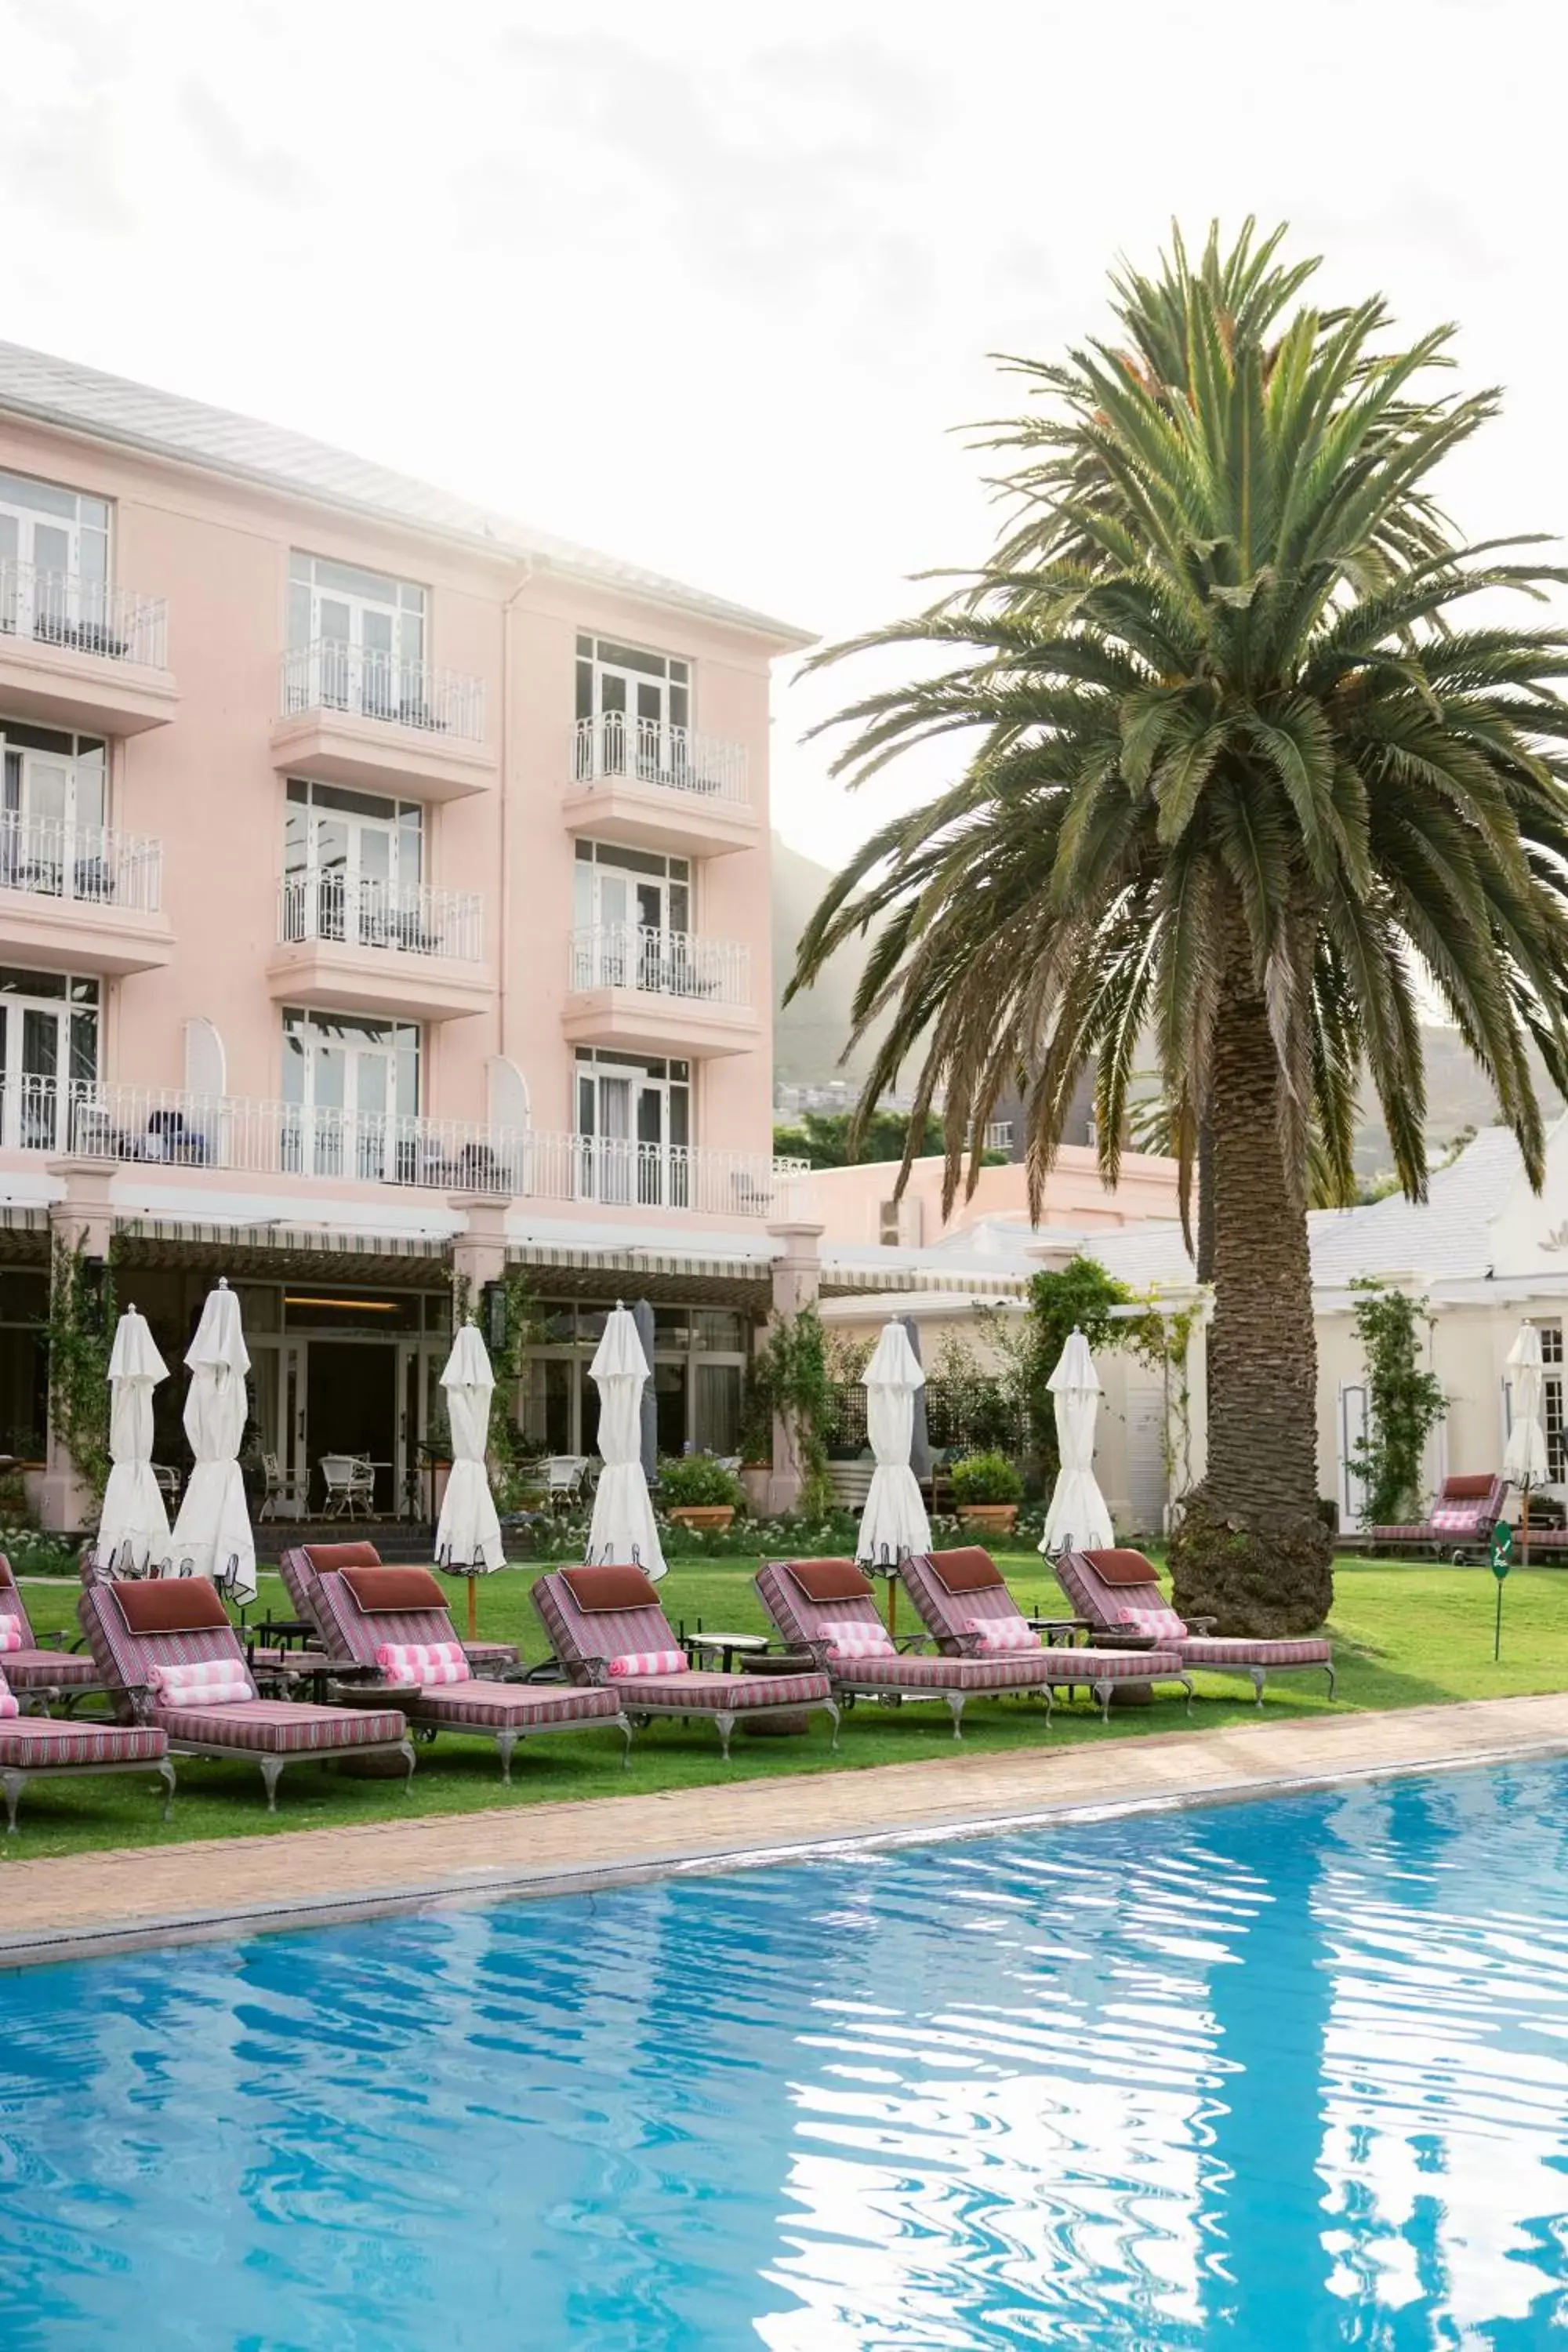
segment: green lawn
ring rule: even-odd
[[[722,1765],[711,1727],[660,1722],[638,1735],[629,1772],[621,1769],[619,1735],[597,1731],[520,1744],[510,1792],[502,1790],[491,1745],[448,1737],[421,1749],[411,1797],[395,1782],[340,1779],[329,1769],[300,1765],[284,1775],[277,1816],[267,1816],[259,1775],[251,1765],[177,1759],[180,1788],[174,1823],[163,1827],[151,1781],[139,1776],[37,1785],[26,1794],[11,1854],[29,1857],[217,1835],[261,1835],[276,1830],[666,1789],[785,1771],[843,1769],[951,1754],[951,1727],[945,1706],[883,1708],[862,1702],[846,1717],[838,1757],[830,1756],[825,1717],[803,1738],[752,1740],[737,1732],[731,1766]],[[1568,1688],[1568,1574],[1516,1570],[1507,1582],[1502,1663],[1492,1664],[1493,1579],[1486,1570],[1350,1562],[1339,1566],[1333,1633],[1340,1672],[1338,1707],[1373,1709]],[[972,1702],[964,1716],[965,1752],[1030,1747],[1041,1756],[1043,1794],[1048,1792],[1049,1757],[1062,1743],[1183,1729],[1187,1722],[1178,1692],[1149,1706],[1113,1712],[1108,1730],[1086,1699],[1060,1707],[1047,1734],[1038,1706],[1008,1700]],[[752,1582],[753,1561],[675,1563],[662,1591],[668,1614],[689,1629],[766,1630]],[[518,1569],[479,1581],[480,1633],[520,1643],[530,1660],[545,1654],[528,1590],[537,1569]],[[1257,1719],[1248,1683],[1234,1677],[1200,1676],[1191,1723],[1197,1728]],[[1047,1568],[1031,1554],[1003,1559],[1015,1592],[1026,1609],[1068,1613]],[[1270,1685],[1264,1711],[1273,1718],[1321,1711],[1329,1705],[1322,1677],[1311,1675]],[[75,1584],[26,1587],[28,1608],[39,1633],[74,1627]],[[264,1575],[258,1608],[289,1613],[278,1580]],[[900,1629],[912,1629],[913,1611],[903,1598]],[[464,1593],[454,1589],[454,1612],[463,1622]]]

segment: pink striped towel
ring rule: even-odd
[[[258,1696],[245,1665],[237,1657],[152,1665],[147,1670],[149,1682],[163,1705],[174,1707],[223,1706],[253,1700]]]
[[[454,1642],[426,1644],[383,1643],[376,1650],[376,1662],[390,1681],[427,1686],[462,1683],[472,1678],[472,1669],[459,1643]]]
[[[683,1673],[689,1670],[689,1662],[684,1652],[677,1648],[652,1652],[622,1654],[608,1660],[609,1674],[614,1677],[631,1678],[645,1675],[667,1675]]]

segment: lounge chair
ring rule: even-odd
[[[16,1832],[19,1801],[29,1782],[43,1778],[78,1778],[149,1767],[158,1773],[165,1790],[163,1819],[168,1820],[176,1784],[164,1730],[150,1726],[92,1725],[21,1714],[21,1700],[0,1672],[0,1789],[5,1807],[7,1837]]]
[[[1486,1552],[1494,1526],[1502,1514],[1506,1492],[1505,1480],[1490,1474],[1468,1474],[1447,1477],[1435,1501],[1429,1518],[1422,1523],[1375,1526],[1364,1531],[1362,1541],[1374,1551],[1385,1547],[1428,1548],[1439,1554],[1448,1553],[1455,1564],[1461,1564],[1468,1555]]]
[[[1327,1677],[1331,1700],[1334,1696],[1336,1678],[1330,1642],[1322,1636],[1274,1639],[1216,1635],[1208,1631],[1213,1620],[1195,1621],[1195,1633],[1173,1609],[1159,1586],[1155,1569],[1143,1553],[1123,1548],[1105,1550],[1065,1550],[1055,1562],[1058,1579],[1075,1609],[1090,1625],[1104,1632],[1130,1631],[1153,1636],[1162,1650],[1173,1651],[1184,1667],[1200,1670],[1242,1669],[1251,1676],[1260,1709],[1268,1674],[1321,1669]]]
[[[465,1657],[461,1679],[409,1683],[413,1663],[389,1664],[381,1654],[397,1650],[462,1652],[440,1585],[427,1568],[382,1566],[374,1559],[342,1560],[342,1554],[371,1549],[367,1545],[294,1548],[282,1552],[279,1570],[300,1616],[313,1623],[328,1656],[361,1669],[381,1667],[384,1680],[359,1685],[353,1703],[383,1688],[405,1710],[413,1729],[432,1737],[441,1730],[494,1740],[499,1753],[503,1783],[510,1784],[511,1756],[519,1738],[608,1725],[623,1734],[628,1763],[632,1730],[615,1692],[476,1678]]]
[[[909,1557],[900,1564],[900,1576],[925,1625],[944,1655],[983,1657],[999,1632],[1016,1641],[1031,1632],[994,1559],[982,1547],[968,1547],[950,1551]],[[1050,1684],[1071,1691],[1081,1684],[1091,1691],[1106,1721],[1116,1685],[1173,1679],[1183,1684],[1190,1708],[1193,1686],[1173,1643],[1161,1641],[1155,1648],[1100,1648],[1066,1643],[1044,1647],[1045,1671]]]
[[[377,1755],[402,1757],[410,1779],[416,1761],[403,1714],[393,1708],[358,1710],[258,1698],[217,1589],[207,1579],[192,1578],[89,1583],[79,1595],[77,1610],[105,1684],[116,1695],[124,1719],[160,1729],[173,1752],[228,1759],[247,1756],[260,1768],[269,1812],[276,1811],[277,1784],[287,1764]],[[237,1696],[188,1688],[193,1682],[220,1683]],[[187,1687],[174,1689],[175,1675]]]
[[[294,1560],[297,1576],[301,1555],[307,1570],[318,1578],[351,1567],[379,1569],[384,1565],[374,1545],[363,1538],[349,1542],[296,1548],[282,1555],[282,1572],[295,1606],[316,1622],[310,1612],[303,1608],[289,1581],[289,1560]],[[474,1675],[496,1681],[514,1678],[521,1673],[518,1646],[501,1642],[469,1640],[449,1632],[442,1639],[458,1638]],[[328,1639],[323,1630],[317,1628],[321,1640]],[[339,1648],[337,1655],[348,1654]]]
[[[871,1583],[856,1563],[844,1559],[768,1562],[755,1579],[764,1609],[785,1639],[810,1651],[842,1696],[946,1703],[955,1739],[962,1737],[962,1717],[967,1699],[978,1696],[1040,1696],[1049,1721],[1053,1687],[1072,1678],[1060,1669],[1067,1652],[1052,1656],[1009,1603],[1007,1614],[1035,1643],[985,1654],[978,1635],[971,1654],[896,1651],[882,1625]],[[1142,1675],[1134,1676],[1117,1660],[1094,1673],[1104,1712],[1115,1680],[1149,1679],[1152,1672],[1181,1677],[1179,1662],[1146,1653],[1138,1657]],[[1088,1683],[1091,1673],[1080,1670],[1075,1678]],[[1074,1663],[1082,1667],[1086,1654],[1078,1653]]]
[[[25,1604],[8,1560],[0,1554],[0,1667],[13,1694],[26,1709],[34,1706],[45,1708],[62,1700],[68,1704],[84,1693],[102,1688],[102,1677],[91,1656],[47,1648],[37,1642]],[[5,1643],[17,1639],[11,1627],[19,1629],[19,1646],[5,1647]]]
[[[736,1717],[819,1708],[829,1716],[837,1748],[839,1717],[829,1678],[818,1671],[767,1676],[691,1670],[646,1574],[637,1566],[601,1565],[572,1568],[542,1575],[532,1586],[532,1598],[555,1655],[574,1684],[614,1688],[634,1720],[663,1717],[708,1718],[714,1723],[726,1760]]]

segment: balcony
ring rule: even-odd
[[[665,1056],[710,1057],[754,1050],[761,1041],[762,1024],[752,1003],[749,945],[631,925],[614,925],[574,930],[571,939],[563,1029],[569,1043]]]
[[[606,839],[668,854],[710,856],[755,846],[763,840],[760,816],[751,802],[745,746],[661,723],[607,714],[576,722],[567,748],[569,784],[563,805],[568,829],[577,836]]]
[[[459,798],[494,787],[498,775],[496,756],[485,742],[483,681],[474,677],[327,639],[286,652],[282,661],[280,716],[271,730],[272,761],[278,770],[306,772],[318,780],[436,802]]]
[[[12,559],[0,560],[0,707],[16,717],[55,727],[113,736],[132,735],[166,722],[174,716],[178,696],[168,666],[165,602],[73,574],[47,572]]]
[[[98,826],[68,824],[0,811],[0,959],[114,977],[160,968],[171,961],[175,942],[161,910],[162,844],[155,839]]]
[[[361,878],[331,872],[285,876],[278,887],[278,944],[267,966],[270,994],[276,1001],[439,1022],[479,1012],[491,1002],[494,989],[483,962],[482,905],[478,894]]]
[[[724,1217],[778,1218],[790,1213],[792,1186],[807,1164],[765,1155],[525,1130],[500,1130],[462,1121],[392,1116],[113,1084],[28,1077],[0,1088],[0,1147],[143,1166],[210,1170],[255,1177],[315,1178],[445,1192],[479,1192],[533,1201]]]

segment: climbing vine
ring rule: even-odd
[[[1353,1317],[1367,1366],[1368,1434],[1350,1457],[1350,1465],[1364,1482],[1364,1517],[1373,1525],[1396,1524],[1421,1517],[1425,1455],[1429,1434],[1446,1409],[1446,1397],[1437,1381],[1419,1361],[1424,1326],[1429,1329],[1432,1318],[1426,1303],[1394,1287],[1364,1277],[1351,1284],[1358,1296]]]
[[[54,1432],[95,1501],[101,1502],[110,1466],[109,1445],[110,1403],[108,1375],[115,1318],[112,1265],[88,1258],[84,1238],[71,1247],[57,1235],[53,1244],[48,1318],[44,1330],[47,1347],[51,1423]]]
[[[833,1384],[829,1375],[826,1335],[816,1307],[809,1306],[775,1322],[753,1358],[751,1369],[743,1445],[749,1459],[771,1458],[771,1420],[775,1413],[784,1422],[803,1475],[799,1511],[807,1518],[825,1517],[832,1506],[826,1437],[834,1406]]]

